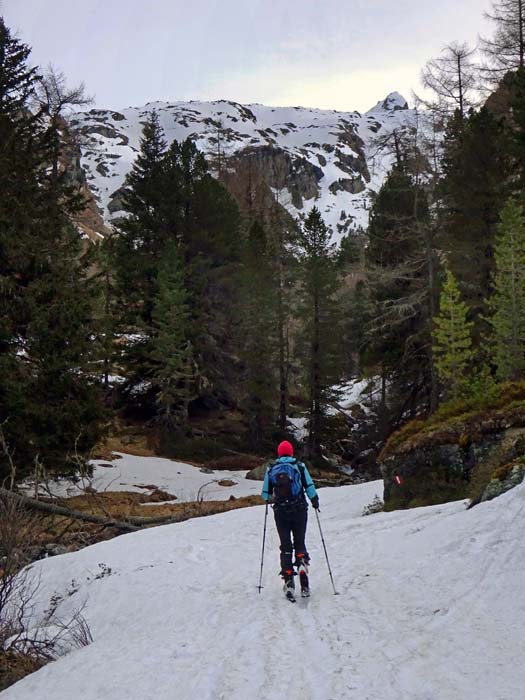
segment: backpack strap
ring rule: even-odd
[[[301,478],[301,481],[304,491],[306,491],[307,487],[305,472],[305,465],[301,462],[297,462],[297,459],[295,463],[299,470]]]

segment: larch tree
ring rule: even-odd
[[[66,77],[64,73],[56,71],[54,67],[50,65],[36,83],[35,102],[41,112],[46,116],[48,137],[52,154],[52,181],[57,182],[59,175],[59,163],[61,144],[61,131],[65,128],[64,117],[65,113],[69,110],[87,106],[93,102],[93,97],[86,94],[85,85],[81,83],[74,87],[68,87]]]
[[[440,298],[439,314],[434,318],[433,339],[433,350],[434,360],[440,382],[447,398],[456,399],[461,395],[468,383],[468,375],[471,370],[474,357],[471,334],[473,322],[467,320],[468,316],[468,305],[462,301],[458,285],[452,272],[448,269]]]
[[[424,87],[432,92],[435,99],[426,104],[432,108],[446,115],[458,109],[462,119],[464,117],[469,107],[475,104],[475,92],[478,86],[478,66],[472,59],[476,51],[465,43],[453,42],[445,47],[439,56],[428,61],[421,72],[421,82]]]
[[[487,63],[483,68],[483,72],[491,84],[496,84],[510,71],[525,68],[525,0],[495,0],[492,4],[492,12],[486,13],[486,17],[495,25],[494,35],[489,38],[481,38],[481,49],[487,59]]]

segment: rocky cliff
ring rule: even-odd
[[[102,240],[109,232],[98,203],[87,181],[86,173],[81,163],[82,157],[79,134],[66,123],[62,121],[60,131],[61,146],[59,158],[59,169],[66,174],[68,183],[78,189],[84,200],[85,204],[84,209],[73,217],[73,222],[77,227],[84,238],[96,242]]]
[[[143,123],[152,110],[157,111],[168,141],[190,137],[206,155],[212,172],[234,189],[239,178],[245,183],[248,176],[258,179],[294,217],[307,213],[315,203],[339,240],[342,235],[368,225],[369,193],[379,188],[393,160],[390,153],[377,153],[377,135],[383,137],[394,130],[409,128],[415,116],[399,93],[392,93],[365,114],[295,107],[286,108],[239,104],[233,101],[150,103],[143,107],[132,107],[119,111],[96,109],[72,115],[70,125],[80,136],[80,163],[103,218],[107,223],[122,213],[121,187],[138,151]]]

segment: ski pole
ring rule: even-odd
[[[261,593],[262,583],[263,566],[265,545],[266,529],[268,509],[268,503],[266,503],[265,512],[264,525],[263,534],[262,549],[261,560],[260,577],[258,589],[259,589],[259,594]]]
[[[334,592],[334,596],[339,594],[336,589],[333,579],[332,572],[330,566],[326,547],[325,542],[322,531],[318,511],[318,509],[315,509],[316,516],[322,542],[327,563],[329,573],[333,588]]]

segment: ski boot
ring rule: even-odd
[[[282,570],[281,575],[284,581],[283,591],[287,599],[291,602],[295,602],[295,590],[294,577],[295,573],[292,569]]]
[[[308,559],[302,554],[298,554],[296,560],[297,572],[299,576],[300,585],[301,589],[301,597],[309,597],[310,595],[309,583],[308,574]]]

